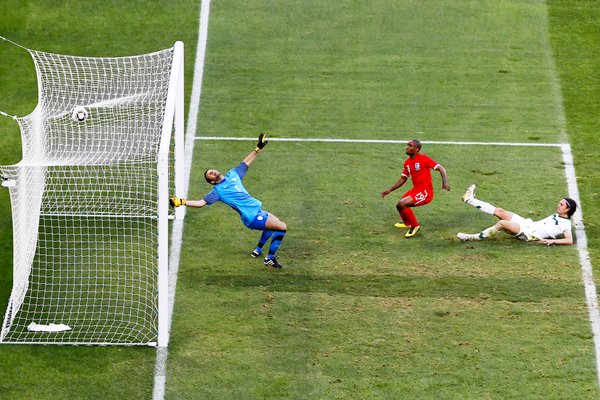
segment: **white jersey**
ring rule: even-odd
[[[571,230],[571,220],[567,218],[561,217],[556,213],[538,221],[533,221],[530,219],[526,219],[514,213],[511,220],[519,223],[520,227],[520,231],[517,237],[524,240],[547,239],[555,239],[564,236],[564,233]]]
[[[532,227],[532,235],[539,239],[555,239],[560,236],[564,236],[564,232],[571,230],[571,220],[567,218],[561,217],[556,213],[538,221],[533,222]]]

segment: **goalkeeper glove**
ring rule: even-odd
[[[174,197],[170,197],[169,200],[170,205],[175,208],[180,207],[178,206],[186,205],[186,201],[184,198]]]
[[[266,134],[265,133],[261,133],[259,136],[257,145],[255,149],[255,150],[258,154],[268,143],[268,140],[265,140],[266,136]]]

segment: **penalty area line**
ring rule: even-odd
[[[573,217],[575,228],[576,243],[582,275],[586,301],[593,338],[595,352],[597,381],[600,382],[600,311],[597,296],[597,291],[593,277],[593,268],[590,258],[587,243],[587,237],[583,221],[581,203],[571,148],[568,143],[533,143],[511,142],[478,142],[470,141],[466,142],[454,141],[423,141],[423,144],[440,145],[496,146],[546,147],[561,148],[564,167],[564,171],[567,183],[569,196],[575,200],[579,206],[577,211]],[[270,137],[269,141],[296,142],[354,143],[383,144],[406,144],[408,140],[349,139],[331,138],[277,138]],[[229,137],[204,136],[195,138],[195,140],[214,141],[255,141],[257,137]]]
[[[573,222],[575,226],[576,242],[581,270],[589,319],[591,327],[596,358],[596,370],[598,383],[600,380],[600,314],[597,296],[597,291],[593,277],[593,267],[590,258],[587,243],[587,237],[583,220],[581,202],[577,184],[573,158],[570,145],[566,144],[562,146],[563,162],[565,166],[565,174],[567,182],[569,196],[576,201],[579,207],[573,217]]]
[[[297,142],[314,142],[337,143],[357,143],[380,144],[405,144],[411,139],[401,140],[375,139],[357,139],[335,138],[296,138],[292,137],[286,138],[272,137],[268,137],[268,141]],[[486,146],[536,147],[556,147],[560,148],[565,145],[561,143],[535,143],[513,142],[501,142],[451,141],[433,141],[421,140],[421,144],[444,145],[458,145],[473,146],[477,145]],[[257,137],[236,137],[214,136],[197,136],[194,140],[215,141],[255,141]]]

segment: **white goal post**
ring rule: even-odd
[[[184,142],[184,50],[182,42],[176,42],[172,48],[138,56],[106,58],[68,56],[27,49],[33,58],[38,80],[38,103],[31,115],[13,118],[20,124],[23,158],[16,165],[0,167],[2,185],[10,191],[13,227],[13,286],[0,333],[0,343],[26,344],[137,345],[166,346],[169,340],[168,272],[169,218],[183,218],[183,210],[171,211],[168,205],[169,194],[183,196]]]

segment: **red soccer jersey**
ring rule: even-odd
[[[418,153],[413,160],[410,157],[405,161],[402,176],[410,177],[415,188],[425,188],[433,190],[432,178],[430,169],[434,168],[439,164],[426,155]]]

